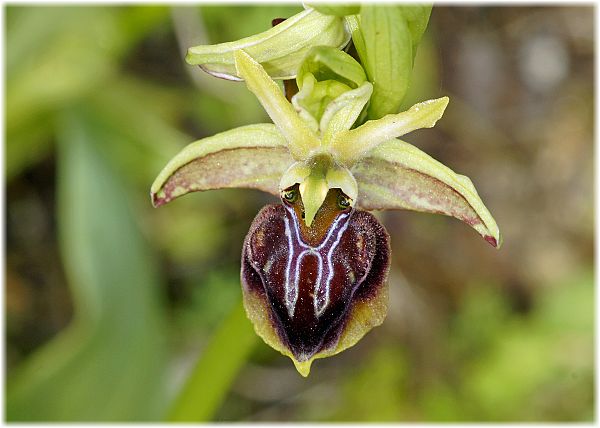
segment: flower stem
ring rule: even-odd
[[[241,300],[231,311],[221,324],[197,362],[185,384],[176,398],[167,418],[168,422],[206,422],[211,420],[225,397],[230,387],[246,360],[257,340],[251,325],[247,318]]]

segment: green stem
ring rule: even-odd
[[[175,402],[167,418],[171,422],[206,422],[211,420],[247,358],[257,340],[256,336],[246,316],[242,303],[240,301],[223,321],[208,345],[202,354]]]

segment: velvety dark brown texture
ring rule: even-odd
[[[242,256],[242,282],[247,292],[257,293],[265,299],[271,322],[280,339],[299,361],[304,361],[326,348],[335,346],[347,322],[347,317],[354,302],[371,298],[386,280],[390,257],[389,236],[384,228],[372,214],[356,210],[345,213],[338,223],[332,222],[332,237],[339,241],[327,257],[332,245],[310,246],[293,236],[292,223],[298,220],[294,211],[281,205],[267,205],[255,218],[245,241]],[[298,262],[298,284],[296,300],[291,303],[290,292],[290,253],[294,263]],[[323,297],[323,287],[318,291],[319,257],[321,258],[321,276],[330,275],[328,299]],[[297,258],[304,251],[304,255]]]

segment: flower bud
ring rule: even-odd
[[[313,9],[309,8],[293,16],[264,32],[235,41],[213,45],[203,45],[190,48],[185,59],[189,64],[198,65],[205,71],[217,77],[232,80],[242,80],[235,66],[234,52],[242,49],[263,66],[268,74],[275,79],[287,79],[294,78],[299,67],[307,53],[313,46],[332,46],[338,48],[344,47],[350,41],[350,35],[345,26],[343,17],[324,15]]]

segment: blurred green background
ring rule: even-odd
[[[452,99],[444,117],[434,129],[411,134],[406,139],[472,180],[504,233],[504,246],[497,252],[470,229],[452,218],[409,212],[378,213],[392,237],[393,262],[390,277],[390,309],[386,322],[353,348],[335,357],[315,362],[309,379],[298,376],[291,362],[258,340],[240,309],[239,260],[243,238],[256,212],[276,198],[254,191],[228,190],[191,194],[157,210],[150,207],[149,187],[157,173],[178,150],[191,141],[240,125],[269,120],[243,84],[218,80],[183,62],[186,47],[232,40],[269,28],[272,19],[297,13],[300,6],[105,7],[5,6],[6,44],[6,144],[5,149],[6,223],[5,301],[6,331],[6,419],[14,421],[158,421],[177,418],[183,395],[192,402],[193,421],[591,421],[594,417],[593,119],[594,11],[592,7],[435,7],[418,55],[407,103],[447,95]]]

